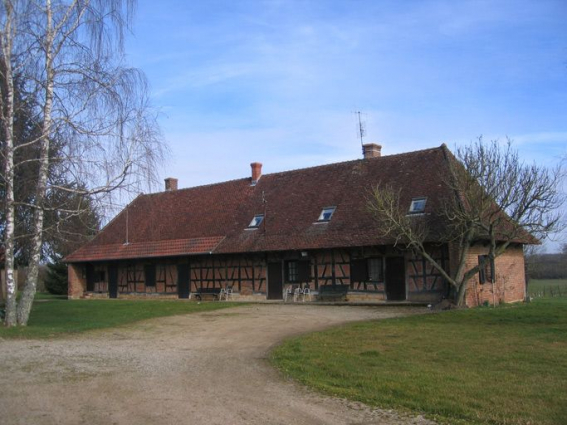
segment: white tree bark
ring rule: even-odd
[[[52,122],[52,115],[54,88],[54,74],[53,63],[55,30],[53,26],[52,6],[51,0],[47,0],[45,7],[45,39],[44,43],[45,67],[45,90],[42,131],[40,139],[39,170],[36,190],[31,257],[24,287],[17,311],[17,325],[26,326],[29,318],[33,301],[37,288],[37,283],[43,238],[44,208],[44,201],[46,193],[49,167],[49,150]]]
[[[5,140],[4,155],[5,167],[4,171],[5,189],[5,204],[6,225],[4,242],[5,254],[6,307],[5,326],[12,326],[16,325],[16,294],[17,290],[14,275],[14,238],[15,234],[14,183],[14,141],[13,136],[14,114],[14,91],[12,65],[13,36],[16,30],[13,7],[10,1],[5,0],[3,5],[5,14],[5,23],[2,34],[2,65],[4,69],[5,91],[1,97],[2,120],[4,124]]]
[[[58,193],[67,192],[75,196],[88,198],[88,202],[77,202],[77,210],[56,206],[58,220],[75,217],[85,211],[84,207],[107,200],[112,202],[112,194],[118,190],[137,195],[148,183],[156,180],[156,164],[163,159],[164,149],[155,119],[148,106],[144,76],[136,70],[121,66],[123,32],[129,21],[134,5],[133,0],[47,0],[36,2],[14,2],[2,0],[5,13],[0,16],[4,23],[2,60],[9,65],[13,60],[19,64],[26,91],[25,96],[30,96],[32,105],[39,105],[36,116],[42,121],[40,137],[16,144],[13,133],[14,111],[14,75],[8,65],[4,78],[7,82],[3,97],[2,117],[6,142],[2,147],[5,163],[2,177],[6,180],[6,226],[5,237],[8,290],[14,294],[7,308],[9,324],[27,325],[37,285],[38,269],[44,247],[45,211],[54,208],[47,203]],[[13,280],[14,240],[20,235],[14,235],[14,204],[34,212],[27,277],[20,301],[15,309],[15,284]],[[33,148],[39,156],[23,161],[37,163],[38,169],[33,200],[17,200],[14,191],[14,153],[23,148]],[[50,157],[50,146],[54,140],[65,140],[56,157]],[[16,17],[27,25],[17,33],[10,25]],[[60,179],[53,179],[51,161],[59,166]],[[14,39],[17,43],[18,57],[9,54],[14,47]],[[12,9],[13,4],[19,4],[19,9]]]

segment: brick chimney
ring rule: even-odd
[[[255,185],[259,180],[261,176],[262,172],[262,163],[256,162],[254,162],[250,164],[251,168],[251,185]]]
[[[364,144],[363,147],[363,151],[364,159],[374,158],[382,156],[381,155],[381,150],[382,146],[377,144],[371,143],[369,144]]]
[[[168,191],[174,191],[178,189],[178,179],[170,177],[166,178],[165,179],[165,190]]]

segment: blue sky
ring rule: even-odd
[[[442,1],[322,0],[158,1],[140,0],[133,30],[126,46],[128,63],[143,70],[149,79],[153,104],[160,112],[160,123],[172,154],[161,175],[179,178],[180,188],[249,176],[251,161],[262,161],[264,174],[362,157],[354,112],[362,110],[367,129],[366,142],[382,143],[384,155],[448,144],[450,148],[471,142],[482,134],[486,140],[511,138],[524,159],[542,164],[554,164],[567,155],[567,0],[499,1]]]

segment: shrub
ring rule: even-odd
[[[45,287],[48,292],[55,295],[66,295],[68,292],[67,269],[66,264],[60,261],[56,261],[47,265],[47,275],[45,281]]]

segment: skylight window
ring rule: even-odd
[[[417,214],[422,213],[424,212],[427,199],[426,197],[420,197],[416,198],[413,198],[410,206],[409,213],[412,214]]]
[[[332,216],[336,209],[336,207],[326,207],[325,209],[324,207],[318,219],[319,222],[327,222],[331,220]]]
[[[258,228],[261,224],[264,218],[264,215],[262,214],[258,215],[255,215],[248,227],[249,228]]]

